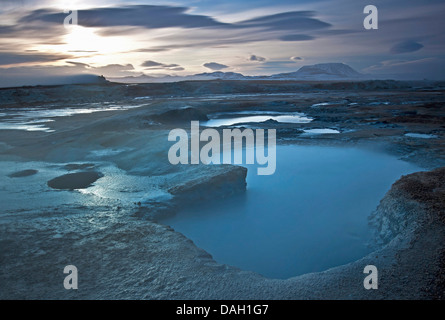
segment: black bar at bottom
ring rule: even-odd
[[[359,317],[363,314],[378,312],[383,306],[386,313],[387,308],[392,309],[398,313],[403,312],[417,311],[424,307],[428,308],[429,312],[433,312],[436,307],[438,312],[443,309],[444,304],[438,301],[319,301],[245,300],[223,300],[219,301],[211,300],[188,300],[136,301],[131,300],[119,301],[89,301],[35,301],[9,301],[5,300],[0,302],[0,308],[5,312],[9,308],[16,318],[23,313],[29,312],[33,317],[40,313],[47,315],[53,310],[65,310],[64,314],[77,317],[81,320],[92,311],[100,313],[102,320],[104,316],[121,314],[131,316],[136,314],[144,315],[143,319],[202,319],[223,319],[238,318],[277,319],[290,319],[307,318],[303,315],[332,317],[334,313],[341,314],[343,319],[346,315]]]

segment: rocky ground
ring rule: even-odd
[[[19,179],[34,179],[44,195],[54,189],[67,189],[67,202],[61,206],[49,203],[27,202],[10,204],[15,197],[0,199],[5,204],[0,215],[0,278],[2,299],[18,298],[153,299],[443,299],[444,277],[444,190],[445,88],[443,83],[425,83],[382,81],[370,81],[359,83],[326,83],[239,81],[210,81],[141,85],[101,85],[0,89],[0,113],[12,108],[43,106],[56,108],[103,101],[139,105],[139,108],[55,118],[48,125],[55,132],[31,132],[0,129],[0,161],[22,163],[45,162],[57,167],[57,174],[39,184],[40,168],[15,169],[4,166],[1,188],[3,197]],[[204,121],[219,112],[256,112],[260,111],[300,112],[314,119],[311,123],[286,124],[269,121],[255,126],[277,129],[278,143],[362,146],[386,151],[431,171],[412,174],[396,182],[370,218],[382,246],[359,261],[322,272],[283,280],[268,279],[256,274],[216,263],[209,254],[195,246],[188,238],[155,221],[159,214],[174,214],[177,207],[187,205],[187,201],[203,201],[244,191],[246,170],[235,166],[171,166],[166,157],[168,131],[173,128],[188,128],[192,119]],[[128,174],[143,177],[150,197],[128,202],[117,199],[77,202],[78,192],[68,190],[87,186],[103,176],[104,162],[111,163]],[[61,284],[63,266],[73,263],[80,269],[82,289],[75,292],[64,290]],[[363,290],[363,267],[369,264],[379,266],[380,286],[378,290]],[[337,129],[339,134],[305,134],[304,129]],[[21,197],[33,199],[34,195],[27,195],[24,185]],[[102,152],[100,156],[92,157],[92,152]]]

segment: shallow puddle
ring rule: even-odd
[[[428,139],[432,139],[439,138],[435,135],[429,134],[413,133],[407,133],[404,135],[411,138]]]

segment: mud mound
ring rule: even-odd
[[[29,169],[28,170],[24,170],[12,173],[8,175],[9,177],[14,178],[21,177],[25,177],[33,175],[37,173],[38,171],[39,170]]]
[[[438,213],[441,220],[445,223],[445,167],[442,167],[429,172],[420,172],[408,175],[404,177],[395,183],[394,187],[403,191],[411,198],[425,205],[434,212]]]
[[[77,189],[83,189],[89,187],[93,183],[103,176],[101,173],[92,171],[90,172],[82,172],[67,174],[60,176],[48,181],[48,186],[54,189],[72,190]]]

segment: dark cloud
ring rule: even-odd
[[[142,49],[134,50],[134,52],[146,52],[150,53],[161,52],[167,51],[170,49],[167,47],[152,47],[154,48]]]
[[[149,60],[144,62],[141,65],[141,66],[146,67],[156,67],[164,65],[161,63]]]
[[[293,30],[304,31],[322,29],[327,28],[331,26],[330,24],[319,20],[314,18],[315,13],[311,11],[296,11],[292,12],[289,12],[266,16],[256,18],[240,22],[238,25],[244,27],[256,27],[267,28],[273,30]]]
[[[138,26],[146,28],[159,28],[176,27],[189,28],[212,27],[220,27],[226,24],[217,21],[210,17],[199,15],[186,14],[188,8],[182,7],[159,6],[147,5],[132,6],[109,8],[98,8],[78,11],[78,24],[87,27],[102,27],[125,26]],[[26,23],[38,21],[62,24],[67,14],[48,9],[41,9],[34,11],[28,15],[20,19],[19,23]]]
[[[290,59],[296,61],[300,61],[304,59],[302,57],[294,56],[295,57],[291,57]]]
[[[313,37],[308,35],[300,34],[294,34],[290,35],[287,35],[280,37],[280,40],[285,41],[306,41],[316,39]]]
[[[185,28],[225,28],[230,29],[261,28],[275,31],[284,30],[294,30],[305,31],[322,29],[330,27],[330,24],[314,18],[315,13],[307,11],[296,11],[264,16],[235,23],[222,23],[209,16],[189,14],[186,7],[159,6],[151,5],[139,5],[137,6],[132,6],[109,8],[97,8],[78,11],[78,24],[87,27],[108,27],[131,26],[141,27],[150,29],[176,27]],[[48,9],[40,9],[34,11],[20,19],[18,23],[43,22],[62,24],[67,15],[63,13]],[[111,33],[120,32],[119,28],[110,31]]]
[[[150,60],[149,60],[142,63],[141,66],[146,67],[146,70],[158,70],[162,69],[176,71],[181,71],[185,69],[183,68],[177,64],[166,64]]]
[[[15,28],[12,26],[10,26],[0,25],[0,34],[2,37],[7,36],[11,34],[15,31]]]
[[[164,65],[165,68],[170,68],[179,67],[179,65],[177,64],[167,64],[169,65]]]
[[[92,8],[78,11],[78,24],[85,27],[96,27],[98,35],[105,36],[124,36],[139,32],[143,28],[148,29],[171,28],[193,28],[200,29],[194,36],[193,32],[185,39],[179,36],[177,40],[174,33],[160,39],[169,44],[139,50],[139,52],[160,52],[193,47],[206,48],[224,45],[232,45],[281,39],[287,41],[300,41],[314,39],[305,33],[326,30],[331,25],[315,18],[315,13],[306,11],[296,11],[271,15],[267,15],[252,19],[231,23],[223,23],[210,16],[193,14],[188,12],[189,8],[183,7],[147,5],[136,5],[132,6]],[[14,38],[26,39],[31,44],[59,45],[65,43],[65,36],[70,30],[64,28],[63,23],[68,14],[58,10],[46,8],[32,11],[23,11],[24,16],[19,19],[15,25],[0,25],[0,37],[6,40],[1,43],[3,51],[20,51],[19,47],[6,39]],[[225,29],[216,37],[206,37],[200,30],[209,28]],[[292,30],[304,33],[296,37],[291,35],[282,36]],[[81,49],[72,53],[81,53]],[[159,68],[166,68],[160,64]]]
[[[223,48],[228,44],[244,44],[248,42],[270,40],[270,38],[252,38],[254,39],[243,38],[231,39],[230,35],[226,34],[226,38],[221,37],[217,39],[205,40],[201,37],[192,38],[194,37],[187,38],[187,42],[184,42],[180,44],[175,44],[159,46],[154,47],[147,49],[138,49],[129,52],[144,52],[153,53],[169,51],[176,49],[193,48],[210,48],[208,47],[217,48]],[[166,40],[177,43],[178,39],[174,37],[168,37]]]
[[[255,55],[251,55],[249,58],[249,61],[253,61],[262,62],[266,61],[266,58]]]
[[[342,35],[355,34],[361,32],[361,30],[359,29],[322,29],[324,30],[317,31],[316,34],[318,35],[335,36]]]
[[[66,63],[76,66],[85,67],[89,67],[89,64],[87,64],[79,62],[70,61],[66,61]]]
[[[223,69],[228,68],[228,66],[223,64],[220,64],[215,62],[211,62],[209,63],[205,63],[203,66],[209,69],[218,71]]]
[[[404,41],[395,45],[391,48],[390,52],[395,54],[408,53],[417,51],[423,48],[424,46],[421,44],[417,42],[413,41]]]
[[[67,30],[63,26],[63,24],[53,25],[55,24],[35,23],[19,23],[13,26],[0,25],[0,34],[1,38],[20,38],[29,39],[34,42],[47,43],[52,43],[59,39],[67,33]]]
[[[31,54],[22,54],[14,52],[0,52],[0,65],[4,65],[17,64],[25,63],[40,62],[38,63],[47,62],[52,62],[66,59],[72,57],[68,55],[44,54],[39,54],[35,53]]]

